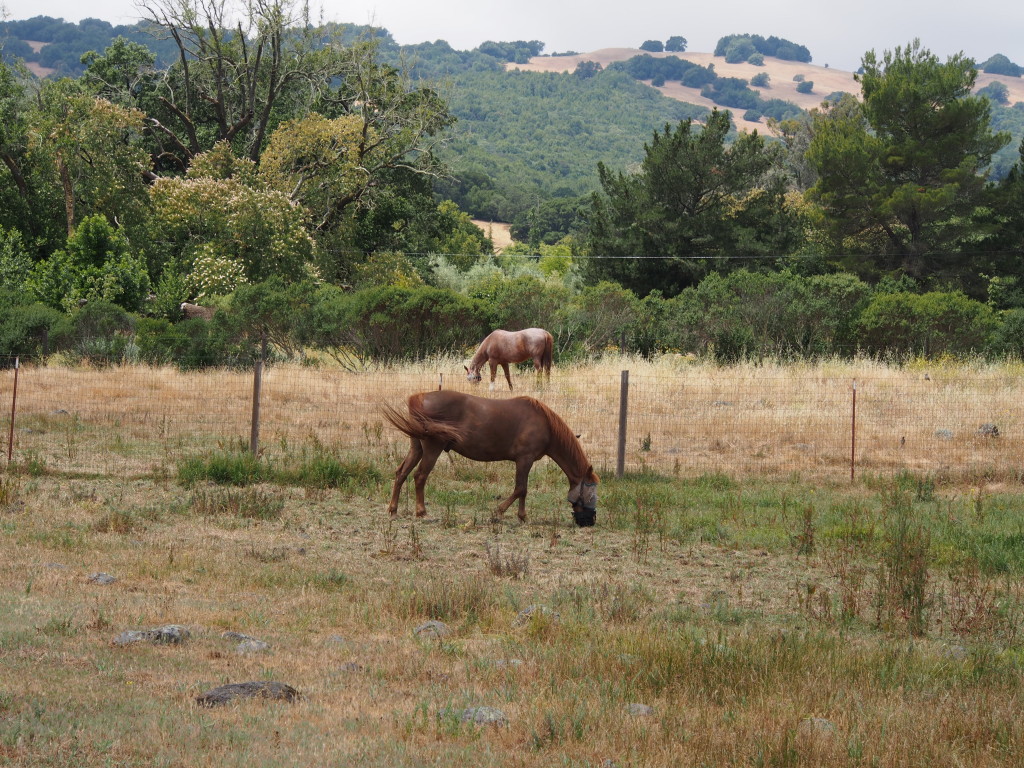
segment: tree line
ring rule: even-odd
[[[644,88],[622,71],[592,72],[586,77],[505,73],[493,62],[537,50],[539,42],[500,44],[465,56],[434,43],[432,67],[463,67],[444,86],[388,59],[387,36],[346,37],[338,25],[317,25],[291,0],[251,6],[239,17],[228,3],[194,5],[191,0],[153,0],[143,6],[151,24],[179,53],[163,66],[148,47],[124,38],[84,55],[82,76],[33,80],[15,61],[0,64],[0,287],[8,297],[0,330],[8,352],[88,351],[92,343],[128,359],[217,364],[248,360],[256,340],[268,338],[281,355],[318,347],[339,358],[393,358],[472,346],[489,327],[549,324],[558,337],[560,354],[593,354],[611,346],[648,354],[666,350],[711,354],[722,360],[751,355],[1016,353],[1024,224],[1024,185],[1019,158],[999,181],[988,178],[993,158],[1011,139],[993,125],[991,99],[972,94],[977,70],[962,54],[942,62],[917,42],[863,58],[860,100],[846,94],[810,112],[769,120],[769,133],[735,133],[727,110],[665,114],[659,127],[630,127],[635,163],[593,162],[593,192],[566,182],[556,195],[527,188],[505,210],[521,243],[495,258],[489,240],[469,218],[497,200],[480,191],[512,190],[516,175],[536,166],[567,180],[579,171],[557,149],[576,145],[612,154],[606,135],[565,105],[586,91],[620,112],[639,102],[634,95],[616,105],[609,96]],[[453,105],[506,133],[505,143],[463,133]],[[182,321],[182,301],[200,301],[220,308],[215,321]],[[458,86],[468,69],[491,84],[492,102]],[[531,133],[547,154],[516,156],[516,137]],[[473,151],[453,157],[456,138]]]

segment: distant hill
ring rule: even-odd
[[[813,64],[764,57],[764,66],[755,66],[745,62],[730,64],[722,57],[710,53],[690,52],[675,53],[671,52],[653,53],[634,48],[607,48],[591,52],[569,55],[534,57],[524,64],[508,64],[507,69],[549,72],[574,72],[579,62],[590,61],[595,62],[606,68],[614,62],[625,61],[635,56],[648,55],[655,57],[675,56],[702,66],[713,64],[715,72],[722,77],[735,77],[749,80],[759,73],[766,73],[769,77],[769,88],[750,87],[766,99],[777,98],[792,102],[804,110],[818,107],[825,98],[835,92],[845,91],[860,97],[860,86],[854,79],[853,73]],[[992,75],[979,72],[976,85],[977,90],[995,81],[1002,82],[1008,88],[1009,103],[1024,102],[1024,78],[1004,75]],[[711,108],[714,103],[700,95],[700,89],[686,87],[677,82],[669,82],[657,89],[670,98]],[[732,109],[734,121],[739,129],[764,131],[765,124],[742,120],[743,110]],[[801,75],[805,80],[814,82],[813,92],[805,94],[797,91],[798,82],[794,78]]]

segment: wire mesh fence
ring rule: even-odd
[[[546,384],[522,368],[511,394],[500,380],[495,391],[467,382],[456,365],[407,367],[363,372],[285,365],[264,367],[259,388],[258,451],[268,460],[311,448],[377,461],[392,461],[405,454],[408,440],[383,419],[378,408],[385,402],[402,408],[408,394],[443,387],[495,398],[529,394],[548,403],[576,432],[599,474],[613,474],[620,458],[626,472],[651,471],[688,477],[719,472],[734,475],[793,475],[840,480],[851,476],[912,471],[962,480],[1020,481],[1024,450],[1024,428],[1020,417],[1021,379],[1013,368],[955,369],[938,374],[875,365],[763,366],[647,365],[632,361],[555,370]],[[63,367],[30,363],[0,371],[0,424],[10,462],[37,463],[55,471],[123,475],[173,472],[181,460],[213,451],[249,448],[253,432],[255,371],[215,370],[194,372],[140,366]],[[624,427],[622,431],[622,369],[629,369]]]

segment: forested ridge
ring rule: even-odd
[[[464,348],[493,326],[545,325],[555,331],[561,355],[594,353],[612,345],[647,354],[674,349],[728,360],[753,355],[1008,355],[1024,350],[1024,291],[1020,287],[1024,211],[1020,146],[1024,109],[994,83],[974,94],[977,71],[1016,66],[1003,57],[980,63],[956,55],[942,62],[918,41],[863,58],[857,95],[835,93],[808,113],[780,99],[763,100],[742,79],[717,77],[713,68],[642,55],[606,68],[585,60],[568,73],[506,71],[505,64],[540,55],[542,41],[485,42],[472,51],[455,51],[443,41],[398,47],[385,29],[313,23],[290,1],[249,9],[238,27],[226,28],[227,3],[194,8],[189,0],[161,0],[143,5],[148,20],[127,28],[87,19],[78,26],[43,17],[0,25],[0,286],[8,298],[0,323],[2,353],[117,357],[190,366],[244,364],[264,341],[286,357],[319,350],[345,364]],[[745,34],[723,37],[715,54],[754,63],[771,54],[808,62],[811,53],[797,43]],[[643,81],[678,78],[724,106],[713,111],[664,97]],[[498,257],[470,217],[513,222],[517,243]],[[765,130],[737,134],[725,106],[745,109]],[[219,306],[214,321],[183,319],[183,300]],[[686,40],[645,41],[645,51],[685,50]],[[56,71],[41,81],[22,65],[28,59]]]

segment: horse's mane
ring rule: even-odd
[[[565,448],[574,462],[584,469],[591,467],[591,464],[575,434],[561,417],[547,405],[541,401],[531,397],[524,396],[517,399],[525,400],[547,419],[552,435],[552,440]]]

